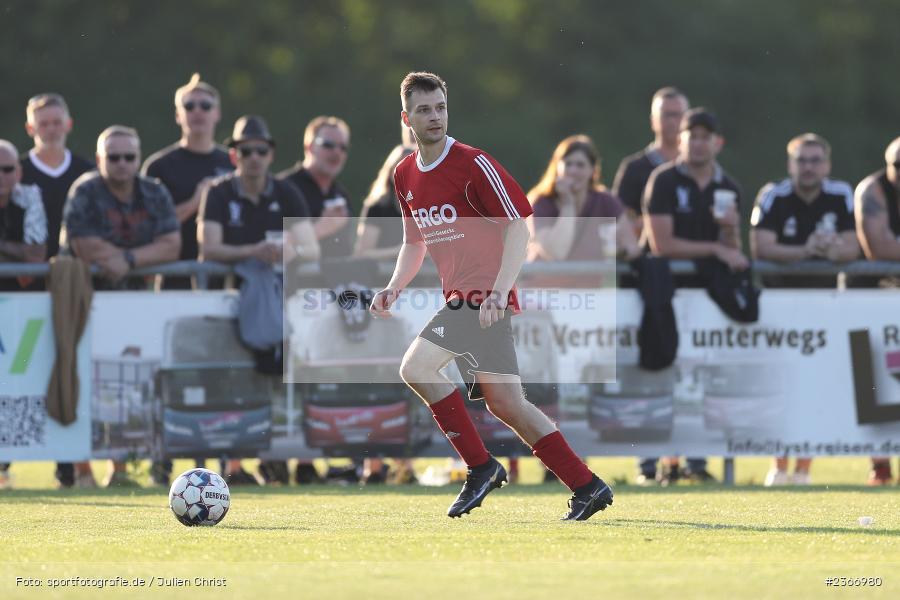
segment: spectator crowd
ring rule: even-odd
[[[417,147],[405,127],[401,143],[390,152],[363,204],[358,226],[354,226],[354,203],[339,179],[349,155],[351,133],[347,122],[335,116],[316,116],[305,129],[300,160],[282,174],[271,172],[277,144],[264,117],[242,115],[223,146],[215,142],[222,101],[217,89],[196,74],[174,93],[174,115],[181,134],[177,141],[143,159],[140,132],[123,125],[110,125],[99,134],[93,159],[76,156],[66,145],[74,120],[64,97],[48,92],[27,100],[25,128],[34,146],[22,154],[11,142],[0,138],[0,263],[40,263],[59,255],[74,256],[96,267],[95,290],[144,290],[152,283],[166,289],[192,289],[190,277],[168,277],[152,282],[129,274],[135,269],[181,260],[239,263],[250,258],[267,265],[348,258],[395,259],[403,238],[391,175],[396,164]],[[581,134],[562,139],[528,196],[534,207],[530,260],[555,261],[600,259],[606,251],[602,240],[577,228],[578,218],[609,217],[616,220],[612,235],[619,258],[631,261],[645,254],[678,259],[712,258],[739,272],[751,267],[751,258],[786,263],[809,260],[845,263],[859,259],[900,261],[900,136],[884,150],[885,165],[854,186],[832,176],[832,146],[818,133],[801,133],[786,140],[786,174],[774,176],[755,196],[749,226],[749,250],[743,247],[743,209],[749,201],[738,183],[717,160],[725,143],[724,124],[708,108],[691,108],[687,94],[668,86],[651,97],[649,119],[653,139],[648,146],[622,160],[610,190],[602,184],[600,152],[591,138]],[[689,457],[683,467],[678,457],[646,457],[639,460],[638,483],[670,485],[681,479],[712,482],[704,457]],[[289,482],[287,465],[277,461],[262,462],[258,477],[244,470],[236,459],[224,465],[229,483]],[[775,457],[765,485],[809,484],[811,458],[798,458],[791,473],[786,457]],[[59,464],[55,474],[61,487],[96,485],[89,463]],[[835,287],[835,277],[772,277],[763,278],[765,287]],[[869,483],[880,486],[893,480],[888,457],[873,457]],[[0,291],[41,290],[44,284],[39,278],[0,278]],[[372,483],[385,480],[388,469],[378,458],[359,466],[364,479]],[[104,485],[133,485],[122,462],[111,464]],[[299,483],[321,480],[312,463],[301,461],[294,476]],[[171,464],[154,463],[153,479],[161,484],[169,480]],[[415,479],[408,461],[397,461],[401,481]],[[0,489],[8,484],[8,465],[0,465]],[[279,237],[283,218],[293,218],[293,225]],[[858,286],[879,286],[872,278],[850,282]],[[692,287],[691,277],[682,277],[676,285]]]

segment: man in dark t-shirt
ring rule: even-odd
[[[336,117],[320,116],[315,118],[307,125],[304,135],[304,160],[292,168],[279,174],[277,178],[289,181],[301,191],[308,205],[323,258],[338,258],[351,256],[354,246],[352,217],[353,213],[348,193],[337,180],[346,163],[350,140],[350,129],[346,122]]]
[[[679,259],[714,257],[725,263],[733,270],[744,270],[750,265],[741,249],[739,208],[741,192],[737,184],[715,160],[722,144],[717,117],[703,108],[689,110],[682,121],[679,158],[675,161],[661,166],[652,173],[645,189],[643,202],[644,222],[650,248],[657,255]]]
[[[816,258],[837,262],[846,262],[857,258],[860,251],[855,229],[853,210],[853,191],[848,183],[827,178],[831,169],[831,146],[822,136],[809,133],[792,138],[787,146],[789,178],[777,183],[772,182],[763,187],[758,194],[751,220],[751,245],[754,258],[786,263]],[[788,457],[775,457],[764,482],[765,487],[792,484],[809,485],[811,457],[797,457],[794,474],[788,475]],[[811,288],[835,288],[834,275],[793,277],[767,276],[763,280],[766,287]]]
[[[770,182],[759,191],[751,220],[751,239],[754,258],[785,263],[816,258],[837,262],[845,262],[856,259],[860,252],[853,211],[853,190],[847,182],[829,179],[831,147],[826,140],[815,134],[805,134],[794,138],[788,144],[788,167],[790,177],[777,183]],[[763,279],[767,287],[835,287],[835,276],[782,277],[770,277]]]
[[[95,281],[95,287],[102,289],[139,289],[147,287],[141,279],[127,278],[132,269],[178,260],[180,248],[180,233],[173,203],[167,189],[157,180],[138,175],[140,160],[140,140],[136,130],[116,124],[103,131],[97,141],[98,170],[84,174],[73,184],[64,208],[60,242],[61,253],[75,256],[100,268],[101,274]],[[106,478],[106,486],[120,486],[135,485],[127,476],[125,462],[114,462]]]
[[[252,258],[276,266],[296,259],[310,261],[319,259],[319,247],[310,219],[310,212],[302,195],[290,182],[276,179],[269,171],[274,158],[275,143],[264,120],[257,116],[244,116],[237,121],[229,143],[229,155],[236,168],[234,172],[218,179],[204,192],[198,217],[198,240],[201,259],[235,263]],[[223,470],[229,484],[256,484],[256,479],[242,468],[239,460],[229,460]],[[268,357],[266,351],[255,352],[258,370],[263,362],[275,373],[281,376],[281,355]],[[268,234],[280,232],[284,242],[278,244]],[[284,218],[290,218],[288,225],[284,225]]]
[[[627,213],[640,227],[642,210],[642,201],[645,185],[652,171],[660,165],[677,158],[680,122],[684,114],[689,108],[689,101],[681,91],[673,87],[666,87],[657,91],[652,98],[650,118],[651,128],[654,134],[654,141],[643,149],[624,158],[620,164],[613,183],[612,194],[620,199],[625,206]]]
[[[0,262],[18,262],[39,263],[45,260],[47,233],[46,219],[39,189],[35,185],[21,184],[21,168],[18,162],[18,153],[12,143],[6,140],[0,140]],[[23,289],[22,278],[14,279],[0,278],[0,292],[9,291],[18,291]]]
[[[665,164],[653,171],[645,188],[643,202],[643,220],[650,248],[654,254],[670,258],[683,259],[715,257],[736,271],[748,268],[750,263],[741,249],[739,208],[741,193],[737,183],[725,173],[716,159],[723,143],[717,118],[706,109],[696,108],[687,112],[681,122],[678,157],[674,162]],[[685,476],[700,482],[714,481],[706,468],[706,459],[689,457]],[[659,477],[662,484],[674,483],[680,476],[677,458],[671,456]],[[675,277],[679,287],[694,287],[700,285],[697,277]]]
[[[21,157],[22,174],[21,183],[37,185],[40,190],[47,222],[47,258],[55,256],[59,249],[58,243],[64,205],[71,185],[78,177],[94,168],[94,164],[90,161],[73,154],[66,146],[67,137],[72,128],[72,121],[67,104],[61,95],[44,92],[31,98],[26,105],[26,131],[34,141],[34,147]]]
[[[196,260],[198,256],[196,216],[200,205],[200,198],[214,179],[231,172],[234,168],[225,148],[215,144],[215,128],[220,119],[219,92],[211,85],[201,80],[199,74],[194,74],[190,81],[175,91],[175,119],[181,130],[180,140],[150,156],[143,165],[142,172],[146,176],[158,178],[169,190],[175,203],[176,214],[180,223],[182,236],[181,260]],[[167,277],[164,287],[168,289],[190,289],[190,280],[186,278]]]

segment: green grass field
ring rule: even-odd
[[[584,523],[559,523],[569,494],[558,484],[538,485],[539,473],[533,461],[523,461],[523,483],[494,492],[481,508],[459,521],[446,518],[445,512],[459,485],[436,488],[311,486],[270,489],[232,488],[232,508],[224,521],[215,528],[184,528],[167,509],[167,489],[148,487],[128,492],[53,490],[50,463],[13,465],[16,489],[0,492],[0,598],[172,598],[178,593],[228,598],[727,598],[900,597],[900,486],[873,490],[861,485],[869,465],[867,459],[823,459],[813,464],[814,487],[769,490],[758,485],[768,468],[766,459],[737,460],[738,486],[643,488],[626,484],[634,469],[634,459],[597,459],[590,465],[617,483],[615,506]],[[49,587],[52,578],[144,578],[144,587]],[[866,589],[826,587],[827,577],[881,577],[883,585]],[[160,587],[158,578],[198,578],[225,578],[225,587]],[[15,578],[37,578],[42,587],[26,587]],[[860,515],[875,518],[869,528],[858,525]]]

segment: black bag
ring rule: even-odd
[[[752,270],[748,268],[744,271],[732,272],[726,264],[714,258],[696,260],[695,264],[698,274],[705,283],[707,292],[710,297],[729,318],[741,323],[752,323],[759,320],[759,298],[761,291],[752,284]]]

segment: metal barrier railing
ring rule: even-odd
[[[841,273],[859,276],[900,276],[900,262],[880,261],[858,261],[842,264],[837,264],[824,261],[803,261],[787,264],[765,261],[753,261],[753,270],[760,275],[802,276],[817,275],[837,275]],[[207,289],[210,277],[227,276],[233,272],[233,266],[215,262],[178,261],[136,269],[128,275],[137,277],[158,275],[196,278],[199,289]],[[521,275],[594,275],[614,272],[620,276],[632,273],[629,263],[608,261],[571,261],[526,263],[523,267]],[[0,279],[23,276],[36,277],[45,277],[50,269],[47,263],[0,263]],[[674,274],[692,274],[696,273],[692,260],[673,260],[669,263]],[[323,268],[318,262],[301,265],[296,272],[298,276],[314,278],[321,276]],[[378,262],[379,275],[387,280],[393,271],[394,262]],[[419,278],[437,278],[437,273],[433,264],[425,263],[419,274]],[[99,273],[99,269],[92,267],[94,273]]]

